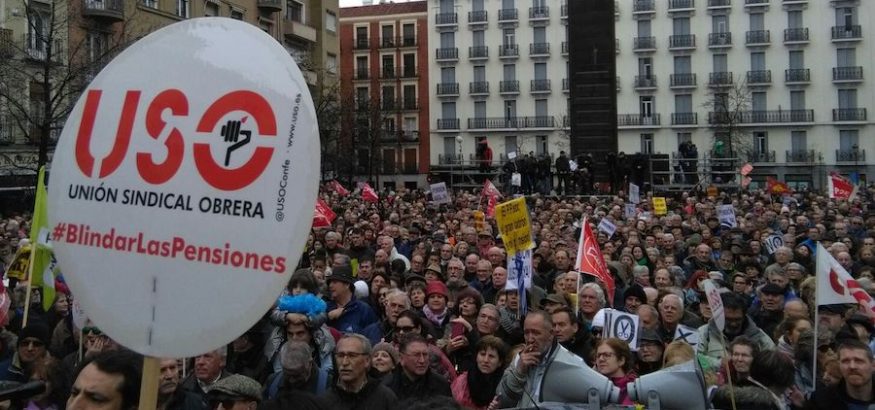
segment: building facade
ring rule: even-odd
[[[113,57],[134,41],[161,27],[190,18],[206,16],[218,16],[238,19],[257,26],[280,42],[296,60],[304,73],[314,99],[319,100],[336,82],[339,53],[338,30],[339,0],[65,0],[0,0],[0,79],[0,189],[30,188],[35,173],[40,143],[44,131],[48,136],[49,156],[64,124],[66,112],[76,103],[79,93]],[[33,80],[41,78],[27,73],[50,73],[45,81]],[[26,79],[18,79],[15,75],[23,75]]]
[[[569,151],[568,90],[568,45],[566,39],[567,8],[565,1],[549,0],[428,0],[428,15],[429,59],[431,130],[431,150],[430,161],[434,168],[463,167],[481,163],[485,158],[483,150],[487,144],[492,150],[492,166],[496,167],[511,157],[529,154],[558,156],[560,150]]]
[[[867,110],[875,105],[875,95],[865,76],[872,75],[873,47],[871,36],[875,3],[857,0],[626,0],[616,2],[617,64],[618,150],[628,153],[664,154],[678,158],[680,145],[688,140],[696,145],[699,156],[732,156],[754,165],[754,184],[774,175],[796,187],[825,185],[823,178],[829,171],[875,173],[875,130]]]
[[[340,27],[341,71],[341,101],[344,108],[342,139],[348,148],[340,150],[342,155],[353,154],[349,161],[352,167],[351,174],[371,180],[381,188],[393,189],[397,187],[424,188],[429,169],[430,147],[429,91],[430,87],[428,18],[426,0],[403,3],[387,3],[341,9]]]

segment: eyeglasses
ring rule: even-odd
[[[102,335],[102,331],[99,328],[95,327],[83,327],[82,330],[83,333],[88,333],[93,334],[98,336]]]
[[[596,357],[598,359],[615,357],[616,355],[615,353],[611,352],[603,352],[597,354]]]
[[[351,352],[338,352],[334,354],[336,358],[339,361],[346,359],[350,359],[351,360],[366,355],[365,353]]]
[[[415,330],[415,327],[413,326],[396,326],[396,330],[400,333],[404,333],[411,332]]]

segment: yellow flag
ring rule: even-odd
[[[42,286],[42,302],[44,310],[48,311],[54,302],[55,297],[54,278],[51,248],[49,242],[49,231],[47,212],[47,193],[45,185],[45,166],[39,169],[37,187],[30,236],[31,248],[34,255],[30,256],[34,264],[29,270],[33,287]]]

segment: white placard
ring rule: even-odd
[[[639,338],[639,319],[638,315],[624,312],[612,309],[606,309],[606,333],[607,337],[618,338],[628,343],[631,351],[637,351]],[[611,311],[609,315],[607,311]]]
[[[598,226],[598,231],[605,232],[609,239],[612,237],[616,230],[616,226],[610,221],[606,218],[602,218]]]
[[[640,191],[639,187],[635,184],[630,182],[629,187],[629,194],[630,202],[637,204],[641,202],[640,197]]]
[[[733,228],[737,226],[737,222],[734,207],[730,203],[725,205],[720,205],[718,208],[718,213],[720,224],[725,227]]]
[[[573,160],[569,160],[569,168],[571,172],[574,172],[578,170],[579,166],[577,162]]]
[[[685,342],[691,345],[695,349],[699,342],[699,338],[697,329],[690,327],[678,324],[676,330],[673,340],[680,340]]]
[[[430,188],[432,196],[432,201],[437,204],[445,204],[451,202],[449,194],[445,182],[441,182],[439,183],[430,185]]]
[[[634,219],[637,213],[637,209],[635,204],[628,203],[626,204],[625,205],[625,211],[624,211],[626,219]]]
[[[507,154],[507,156],[509,160],[513,160],[517,157],[517,153],[515,151]]]
[[[198,18],[179,22],[155,31],[123,51],[89,84],[70,114],[54,154],[48,205],[54,250],[70,288],[91,320],[114,340],[139,353],[155,357],[190,357],[225,345],[250,328],[269,309],[293,272],[311,225],[319,178],[319,141],[316,115],[307,83],[293,59],[277,41],[254,25],[228,18]]]
[[[514,186],[521,186],[521,174],[516,172],[511,174],[511,185]]]
[[[505,286],[505,290],[514,290],[519,289],[519,285],[523,285],[525,289],[531,289],[532,271],[532,249],[521,251],[507,258],[507,280]]]
[[[782,235],[776,234],[772,234],[764,240],[764,244],[767,250],[770,255],[774,253],[780,247],[784,246],[784,241]]]
[[[711,315],[715,322],[719,330],[723,331],[725,327],[725,317],[723,305],[719,290],[711,279],[707,279],[704,283],[704,288],[708,303],[711,311]]]

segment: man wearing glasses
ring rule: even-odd
[[[357,408],[373,410],[391,409],[395,408],[397,401],[396,395],[387,387],[383,385],[377,380],[368,378],[368,370],[370,366],[371,345],[367,338],[357,334],[345,334],[337,343],[335,354],[335,361],[337,369],[337,382],[325,395],[326,408],[335,409],[350,409]]]
[[[7,381],[12,381],[22,383],[29,381],[30,375],[27,370],[34,366],[30,366],[39,359],[47,357],[47,345],[50,339],[50,331],[47,325],[41,322],[34,320],[20,331],[18,341],[17,350],[13,357],[12,362],[6,370],[1,379]]]

